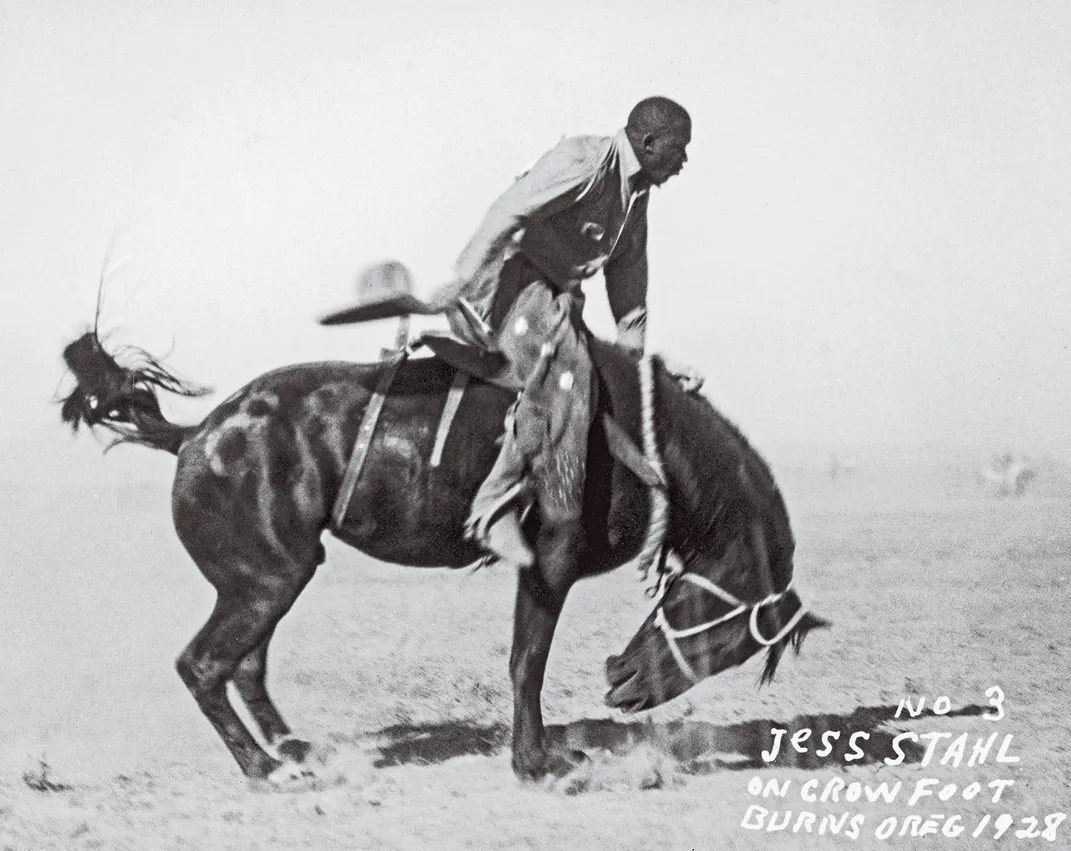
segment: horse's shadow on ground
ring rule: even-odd
[[[891,744],[900,731],[887,725],[912,720],[905,712],[896,720],[897,705],[860,707],[847,714],[800,715],[787,721],[767,719],[720,725],[702,721],[682,720],[663,723],[641,722],[625,723],[611,719],[587,719],[564,725],[549,725],[546,731],[549,746],[587,752],[602,751],[624,756],[642,745],[655,748],[676,760],[684,774],[707,774],[719,770],[752,770],[764,767],[815,769],[827,766],[865,765],[900,756]],[[375,767],[389,767],[407,764],[437,764],[462,755],[494,755],[509,745],[509,729],[504,725],[484,726],[457,721],[432,724],[392,725],[373,735],[379,751]],[[905,739],[898,744],[905,764],[921,761],[927,745]],[[969,705],[940,716],[925,710],[915,719],[981,716],[988,707]],[[789,743],[792,734],[807,728],[813,732],[802,754]],[[761,755],[774,745],[773,728],[785,729],[776,758],[768,763]],[[857,743],[864,756],[847,761],[853,734],[858,732],[866,732],[870,738],[859,737]],[[820,737],[827,731],[840,731],[840,738],[828,740],[832,748],[827,754]]]

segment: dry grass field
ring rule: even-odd
[[[556,784],[522,787],[510,772],[508,660],[513,577],[505,571],[414,571],[376,564],[330,541],[329,558],[276,635],[268,681],[295,731],[321,744],[330,783],[303,791],[272,794],[246,782],[174,673],[173,660],[210,610],[209,588],[181,549],[170,526],[168,487],[79,484],[74,493],[6,493],[0,684],[0,849],[562,849],[1071,848],[1071,824],[1062,823],[1045,839],[1045,816],[1071,810],[1068,605],[1071,600],[1071,487],[1044,474],[1021,500],[980,496],[967,473],[935,466],[861,465],[851,478],[832,483],[820,467],[777,467],[798,538],[797,574],[816,611],[835,625],[808,638],[800,658],[787,656],[772,686],[758,690],[759,660],[722,675],[642,718],[620,717],[603,706],[603,660],[623,646],[646,613],[647,604],[630,568],[579,585],[571,597],[552,653],[543,700],[552,735],[592,755],[587,768]],[[900,731],[945,733],[928,762],[917,748],[895,767],[881,762]],[[947,715],[894,719],[900,700],[947,696]],[[800,754],[785,740],[773,763],[762,760],[776,729],[814,731]],[[976,740],[999,736],[983,763],[967,765]],[[1003,690],[1003,719],[987,720],[991,686]],[[843,733],[832,754],[818,756],[819,736],[831,730]],[[865,795],[881,782],[901,788],[891,802]],[[863,759],[845,760],[850,734],[857,733]],[[786,795],[752,794],[774,780]],[[1004,753],[1018,762],[995,761],[1003,737],[1012,737]],[[948,748],[967,733],[962,761]],[[981,783],[981,794],[964,801],[963,789]],[[1011,780],[994,803],[993,781]]]

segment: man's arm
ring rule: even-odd
[[[631,213],[632,221],[626,234],[627,242],[623,248],[619,247],[604,268],[610,310],[617,325],[617,342],[638,354],[642,354],[645,346],[647,290],[648,284],[647,239],[647,207],[648,195],[644,194],[634,202],[634,208]]]

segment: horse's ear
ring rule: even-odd
[[[790,645],[795,655],[799,655],[804,640],[811,631],[817,629],[827,629],[832,627],[832,623],[807,611],[783,640],[771,646],[767,653],[763,670],[760,680],[760,686],[769,684],[773,680],[785,647]]]

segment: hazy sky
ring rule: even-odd
[[[394,335],[390,323],[331,330],[314,325],[314,316],[352,300],[354,277],[369,262],[395,256],[410,264],[424,293],[444,279],[486,208],[519,172],[564,134],[615,132],[636,100],[656,92],[676,98],[693,113],[694,139],[684,174],[655,193],[650,206],[651,346],[706,373],[709,395],[762,449],[789,443],[943,443],[1071,454],[1071,298],[1068,294],[1071,259],[1071,4],[1052,2],[650,2],[132,3],[4,2],[0,4],[0,242],[7,309],[0,314],[5,404],[0,410],[0,458],[7,475],[60,474],[75,459],[99,461],[92,446],[65,438],[50,398],[62,373],[60,350],[92,318],[98,277],[110,239],[118,268],[109,279],[105,328],[123,327],[122,339],[165,354],[183,374],[218,388],[217,401],[259,372],[291,361],[371,357]],[[602,333],[611,329],[600,280],[588,282],[590,322]],[[178,419],[198,418],[212,401],[171,405]]]

